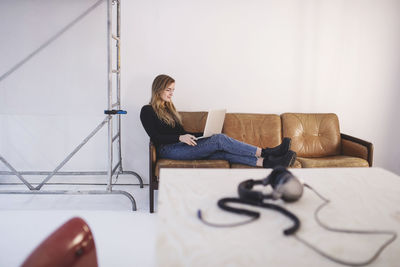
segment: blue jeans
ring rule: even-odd
[[[160,158],[165,158],[177,160],[188,160],[211,159],[220,159],[229,161],[231,163],[238,163],[252,166],[256,166],[257,159],[256,154],[257,147],[238,141],[223,134],[217,134],[210,137],[198,140],[196,146],[191,146],[181,142],[167,145],[161,145],[159,151]]]

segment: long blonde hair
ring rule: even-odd
[[[174,127],[178,124],[182,125],[181,117],[177,111],[173,103],[162,100],[161,95],[166,88],[171,84],[175,82],[175,80],[169,76],[164,74],[161,74],[156,77],[153,82],[152,87],[152,95],[150,103],[158,118],[170,126]]]

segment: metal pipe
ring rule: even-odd
[[[107,52],[108,50],[107,59],[107,64],[108,82],[107,87],[108,93],[107,91],[108,99],[108,110],[112,110],[112,50],[111,45],[112,39],[111,41],[112,31],[112,0],[107,0]]]
[[[117,2],[117,39],[118,37],[117,44],[117,67],[119,71],[117,75],[117,103],[119,104],[119,108],[120,110],[121,98],[121,1],[119,0]],[[119,138],[118,141],[118,154],[120,162],[120,171],[121,173],[123,171],[122,160],[121,135],[121,115],[118,115],[117,127],[118,131]]]
[[[132,201],[133,210],[136,210],[136,203],[133,197],[127,192],[118,190],[112,192],[112,179],[113,175],[119,167],[117,174],[130,174],[136,176],[140,183],[140,187],[143,188],[143,182],[140,176],[136,172],[130,171],[123,171],[122,165],[121,146],[121,117],[118,113],[117,128],[117,135],[112,138],[113,128],[112,115],[107,116],[88,136],[52,171],[27,171],[19,172],[8,163],[4,158],[0,156],[0,160],[12,171],[0,171],[0,175],[16,175],[23,183],[0,183],[1,184],[25,184],[31,191],[0,191],[0,194],[122,194],[128,197]],[[107,61],[108,83],[107,87],[108,93],[108,111],[117,106],[120,110],[121,103],[120,99],[121,79],[120,75],[121,71],[121,54],[120,49],[121,39],[121,32],[120,28],[121,22],[120,0],[107,0],[107,42],[108,56]],[[108,166],[107,171],[93,171],[77,172],[73,171],[65,172],[59,172],[59,170],[103,127],[105,123],[108,123]],[[39,191],[54,175],[108,175],[107,191]],[[97,2],[52,37],[26,57],[15,65],[0,77],[1,81],[18,69],[24,64],[58,38],[105,0],[98,0]],[[22,175],[48,175],[41,183],[30,183],[24,179]],[[116,36],[112,34],[112,6],[117,3],[117,32]],[[119,162],[113,169],[113,141],[118,138],[118,148]],[[116,66],[116,70],[112,70],[112,39],[115,39],[117,43]],[[113,90],[113,85],[112,76],[116,72],[117,103],[112,104]],[[49,183],[48,185],[66,184],[77,185],[81,184],[92,185],[97,184],[83,183]],[[39,184],[33,188],[32,184]],[[135,185],[133,184],[123,184],[126,185]]]
[[[107,43],[108,55],[107,60],[108,70],[107,68],[108,74],[108,110],[112,110],[112,53],[112,49],[111,45],[112,39],[112,0],[107,0]],[[113,141],[112,143],[113,133],[112,117],[110,114],[108,117],[108,169],[107,167],[108,175],[108,183],[107,190],[111,192],[112,190],[112,186],[113,152]]]
[[[70,176],[77,175],[103,175],[107,174],[107,171],[84,171],[80,172],[74,171],[67,171],[63,172],[58,172],[53,175],[56,176],[67,176],[72,175]],[[20,171],[19,174],[24,175],[47,175],[53,173],[52,171]],[[15,175],[15,173],[14,172],[4,171],[0,171],[0,175]]]
[[[5,73],[0,76],[0,82],[17,70],[23,65],[49,45],[67,31],[73,26],[87,15],[103,2],[105,0],[99,0],[90,7],[66,26],[49,39],[39,47],[23,59],[16,64],[9,70]]]
[[[92,194],[103,195],[117,194],[121,194],[127,197],[131,201],[132,205],[132,210],[135,211],[137,210],[136,204],[135,200],[131,194],[125,191],[120,190],[108,191],[95,190],[81,191],[56,190],[36,191],[20,191],[6,190],[2,190],[1,189],[0,194],[40,194],[44,195],[57,194],[62,195],[66,194],[73,195]]]
[[[113,169],[112,171],[112,175],[114,175],[115,172],[120,165],[122,163],[119,161]]]
[[[114,142],[119,136],[118,132],[113,138],[112,141]]]
[[[143,188],[143,181],[138,173],[137,173],[133,171],[123,171],[119,173],[122,174],[128,174],[133,175],[137,177],[140,183],[140,187]]]
[[[51,183],[46,183],[46,186],[55,185],[95,185],[99,186],[103,185],[107,185],[107,183],[82,183],[84,182],[78,183],[56,182],[49,182]],[[0,185],[23,185],[23,183],[19,183],[15,182],[14,183],[10,182],[6,182],[4,183],[0,182]],[[122,183],[115,184],[115,183],[112,185],[125,186],[134,186],[139,185],[140,187],[140,183],[138,184],[134,184],[128,183],[130,184]],[[40,183],[38,183],[31,183],[29,184],[36,185]],[[148,185],[147,183],[146,185]],[[0,191],[1,193],[1,189]]]
[[[113,160],[113,151],[112,132],[113,128],[112,123],[112,117],[113,116],[109,115],[108,128],[108,165],[107,169],[108,175],[107,174],[108,179],[108,183],[107,190],[111,191],[112,189],[112,178]]]
[[[83,175],[107,175],[109,171],[91,171],[77,172],[73,171],[57,172],[56,173],[49,171],[19,171],[21,172],[17,172],[18,174],[23,175],[46,175],[54,173],[54,176],[64,176]],[[118,174],[121,175],[131,175],[136,176],[136,177],[139,181],[141,189],[142,187],[143,189],[143,181],[139,174],[133,171],[119,171]],[[0,171],[0,175],[16,175],[16,174],[15,172],[5,171]],[[65,183],[68,184],[80,184],[78,183]],[[0,183],[1,184],[12,184],[10,183]],[[14,183],[16,184],[20,184],[22,185],[24,183]],[[39,184],[37,183],[29,183],[32,184]],[[87,183],[87,184],[91,185],[91,183]],[[50,183],[53,184],[58,184],[56,183]],[[98,184],[94,184],[92,185],[96,185]]]
[[[72,157],[77,152],[81,149],[81,147],[89,141],[103,126],[107,121],[107,118],[106,118],[78,145],[51,173],[34,189],[39,190],[50,178],[54,176],[57,171],[63,167]]]
[[[9,168],[12,172],[12,174],[16,175],[30,190],[34,190],[35,189],[30,183],[26,181],[20,173],[14,168],[1,156],[0,157],[0,161],[2,161],[8,169]]]

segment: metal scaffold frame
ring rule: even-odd
[[[78,22],[103,2],[107,1],[107,45],[108,51],[107,64],[108,86],[107,84],[108,99],[107,110],[105,110],[106,117],[53,171],[17,171],[0,153],[0,161],[11,171],[0,171],[0,175],[16,175],[22,183],[17,184],[24,184],[29,190],[22,191],[4,190],[0,190],[0,194],[69,194],[73,195],[88,194],[104,195],[115,194],[119,194],[128,197],[132,204],[132,210],[136,210],[136,204],[135,200],[131,194],[122,190],[113,190],[113,176],[117,179],[119,175],[127,174],[135,176],[138,180],[142,189],[143,187],[143,181],[139,174],[133,171],[124,171],[122,165],[121,142],[121,114],[126,114],[126,111],[121,110],[121,62],[120,58],[121,34],[121,7],[120,0],[99,0],[88,9],[75,19],[42,45],[14,66],[0,77],[0,82],[19,68]],[[106,171],[58,171],[105,125],[108,124],[108,165]],[[68,191],[69,190],[41,190],[44,185],[55,185],[59,184],[82,185],[78,183],[48,183],[53,176],[73,176],[76,175],[107,175],[107,185],[106,190]],[[25,175],[48,175],[36,186],[29,182],[23,177]],[[116,33],[113,35],[113,6],[117,8],[116,19]],[[114,166],[114,145],[117,140],[117,153],[118,161]],[[113,102],[113,77],[116,81],[116,102]],[[113,45],[114,41],[116,46],[116,54],[114,58],[113,54]],[[116,119],[116,134],[114,135],[113,123]],[[84,185],[100,185],[96,184],[84,183]],[[136,185],[134,184],[125,184],[128,185]]]

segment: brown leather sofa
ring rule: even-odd
[[[273,147],[279,145],[284,137],[290,137],[292,141],[291,149],[297,152],[297,159],[293,167],[298,168],[327,167],[365,167],[372,166],[373,154],[373,144],[345,134],[340,134],[339,121],[337,115],[332,113],[307,114],[303,113],[285,113],[281,115],[269,114],[259,114],[227,113],[222,132],[227,135],[238,140],[260,147]],[[158,189],[159,172],[160,168],[254,168],[250,166],[238,164],[232,164],[224,160],[191,160],[187,161],[179,160],[159,159],[154,145],[150,141],[150,165],[149,169],[150,185],[150,212],[154,212],[154,190]],[[185,130],[192,132],[202,132],[206,123],[207,112],[180,112]]]

